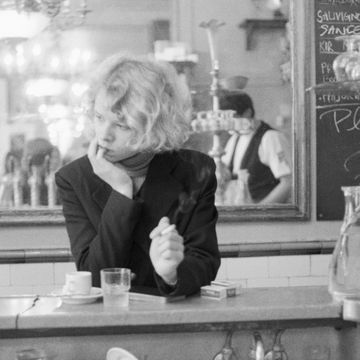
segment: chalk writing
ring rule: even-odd
[[[360,34],[360,25],[357,24],[343,25],[323,24],[322,23],[319,27],[320,31],[319,36],[320,34],[320,37],[332,35],[337,36],[351,35],[355,35]]]
[[[357,151],[353,153],[345,159],[344,164],[344,168],[346,172],[351,173],[353,179],[356,180],[359,178],[360,178],[360,173],[356,172],[356,167],[352,164],[356,163],[360,163],[360,150],[357,150]],[[360,143],[359,146],[360,148]]]
[[[333,75],[323,75],[322,78],[322,82],[335,82],[337,81],[335,76]]]
[[[333,124],[335,128],[337,133],[354,131],[355,130],[360,131],[360,124],[359,113],[360,107],[357,107],[354,113],[351,109],[347,108],[341,108],[331,109],[321,113],[319,119],[321,120],[326,117],[333,120]]]
[[[334,50],[332,41],[326,40],[324,40],[319,42],[319,51],[322,53],[335,53],[335,50]]]
[[[318,94],[316,99],[320,102],[330,104],[337,104],[341,103],[343,105],[358,105],[358,103],[351,103],[351,101],[356,101],[360,102],[360,95],[355,93],[354,94],[350,94],[330,93],[327,93],[323,94]]]
[[[340,36],[360,35],[360,0],[314,0],[315,79],[316,84],[333,83],[328,86],[321,86],[315,94],[316,118],[316,166],[317,172],[316,187],[316,204],[317,220],[339,220],[343,218],[344,206],[343,195],[341,191],[341,186],[348,186],[358,184],[360,177],[360,95],[356,91],[355,85],[350,88],[351,83],[334,85],[336,80],[333,68],[333,62],[337,56],[348,51],[346,42],[335,39]]]
[[[316,20],[318,23],[331,22],[360,22],[360,13],[358,12],[350,12],[352,13],[342,11],[338,12],[318,10],[316,16]]]
[[[333,72],[332,65],[326,62],[321,62],[320,66],[322,74],[328,74]]]
[[[324,5],[328,4],[329,5],[345,5],[356,6],[360,5],[360,0],[320,0],[319,3]]]

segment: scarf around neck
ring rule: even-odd
[[[149,165],[155,154],[151,152],[144,152],[142,153],[138,153],[125,159],[118,162],[117,164],[126,170],[126,171],[130,177],[135,178],[133,177],[138,177],[145,176],[147,172],[148,168]]]

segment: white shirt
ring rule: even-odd
[[[291,166],[291,154],[290,147],[286,138],[280,131],[274,130],[267,130],[263,136],[259,148],[258,153],[260,161],[270,168],[275,178],[279,179],[282,176],[290,175],[292,173]],[[255,132],[244,135],[233,134],[230,138],[225,147],[225,155],[221,158],[226,165],[230,165],[233,152],[234,154],[233,169],[231,169],[235,175],[239,169],[246,150]],[[234,148],[236,144],[236,150]],[[239,136],[237,144],[236,143]]]

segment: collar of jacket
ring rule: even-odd
[[[174,170],[179,162],[179,157],[176,152],[159,153],[155,155],[150,164],[143,186],[143,200],[150,208],[149,210],[154,214],[160,214],[160,216],[166,216],[169,210],[174,204],[174,202],[178,202],[179,196],[182,190],[182,185],[179,181],[173,174]],[[103,210],[113,188],[96,175],[95,177],[95,181],[93,185],[92,197]]]

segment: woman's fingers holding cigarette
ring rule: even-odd
[[[153,239],[158,236],[170,225],[170,221],[168,217],[162,217],[159,222],[157,227],[154,228],[149,235],[151,239]]]
[[[169,260],[173,261],[176,265],[180,263],[184,257],[182,252],[179,251],[175,252],[171,250],[165,250],[161,255],[162,259],[165,260],[169,261]]]
[[[173,274],[176,270],[178,266],[184,258],[184,252],[183,237],[179,235],[175,229],[164,235],[153,237],[150,247],[150,256],[151,260],[156,272],[165,279],[169,278],[169,274]]]
[[[184,248],[183,241],[182,237],[178,235],[174,236],[161,238],[159,238],[158,243],[158,250],[161,256],[165,251],[178,251],[183,252]]]
[[[161,237],[162,236],[167,234],[171,232],[176,229],[176,226],[173,224],[170,225],[165,228],[165,229],[160,232]]]

